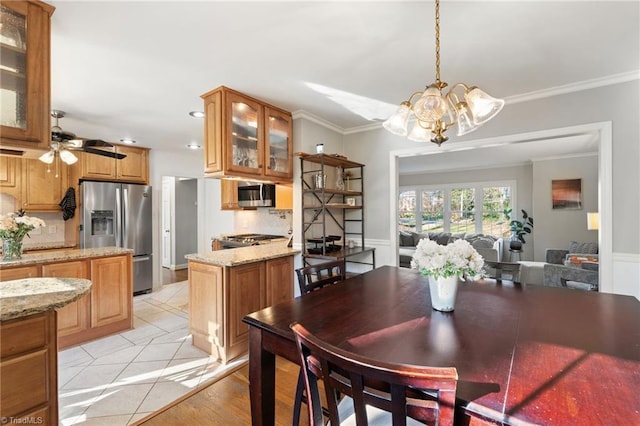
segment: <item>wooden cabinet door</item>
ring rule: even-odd
[[[248,326],[242,322],[243,317],[250,313],[266,307],[265,276],[265,262],[256,262],[228,268],[229,272],[225,287],[227,307],[226,325],[229,340],[226,345],[227,357],[232,358],[238,354],[235,347],[242,348],[237,350],[246,351],[248,339]]]
[[[4,269],[0,270],[0,281],[6,281],[19,279],[39,277],[40,275],[40,266],[34,265],[30,266],[19,267],[8,269]]]
[[[293,290],[294,260],[293,256],[284,257],[268,260],[266,262],[266,306],[271,306],[281,302],[288,301],[293,299]]]
[[[61,211],[59,204],[63,197],[67,188],[68,178],[68,166],[61,162],[57,168],[55,163],[48,165],[36,159],[22,159],[22,183],[21,196],[22,208],[29,211]]]
[[[127,256],[115,256],[96,259],[92,259],[90,265],[92,285],[91,298],[91,327],[98,327],[129,319],[131,315],[132,291],[131,281],[132,277]]]
[[[224,318],[223,286],[224,282],[224,267],[189,261],[188,265],[189,281],[189,329],[193,336],[195,346],[214,354],[218,346],[224,346],[225,342],[223,330]]]
[[[80,157],[81,169],[82,167],[81,177],[85,178],[103,180],[112,180],[116,178],[116,160],[112,158],[94,154],[85,153],[81,153]]]
[[[47,312],[7,321],[0,322],[0,338],[2,342],[0,358],[0,416],[4,420],[11,417],[11,423],[19,423],[17,416],[45,409],[46,413],[45,418],[58,419],[57,394],[57,352],[55,323],[56,319],[53,310]]]
[[[13,23],[16,28],[17,36],[12,38],[5,33],[1,44],[0,61],[2,77],[3,101],[1,107],[0,139],[4,149],[11,146],[44,149],[49,146],[50,119],[49,115],[50,105],[50,17],[54,10],[53,7],[42,2],[10,1],[2,2],[2,22]]]
[[[59,337],[68,335],[89,329],[90,293],[80,299],[61,308],[57,309],[58,318],[57,327]],[[83,260],[76,261],[48,264],[42,265],[42,277],[48,277],[71,278],[89,278],[88,265],[87,261]]]
[[[126,146],[116,145],[116,152],[127,155],[124,159],[118,160],[114,160],[116,165],[116,178],[120,181],[129,181],[134,182],[147,183],[149,178],[148,171],[148,149]]]
[[[237,92],[228,92],[226,96],[224,117],[226,118],[224,139],[227,144],[224,151],[225,159],[225,172],[230,171],[237,172],[243,175],[260,177],[264,175],[264,108],[260,103]]]
[[[238,181],[224,179],[220,181],[221,183],[221,210],[243,210],[238,204]]]
[[[18,184],[19,174],[19,159],[12,157],[0,156],[0,187],[2,188],[2,192],[6,192],[6,189],[12,188],[16,188]]]
[[[282,111],[265,106],[264,141],[265,146],[263,163],[264,165],[264,174],[280,181],[292,181],[293,173],[293,159],[292,118],[290,114]]]

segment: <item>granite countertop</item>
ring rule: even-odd
[[[282,257],[291,256],[300,253],[300,250],[291,248],[286,246],[286,242],[279,244],[275,243],[215,251],[204,253],[189,254],[185,256],[186,259],[221,266],[233,266]]]
[[[92,284],[88,279],[66,278],[28,278],[16,280],[0,282],[0,321],[13,319],[35,314],[62,307],[78,299],[90,291]]]
[[[49,252],[33,253],[34,254],[27,253],[23,254],[21,259],[6,261],[0,261],[0,270],[7,267],[26,266],[44,263],[83,259],[88,258],[110,256],[122,254],[133,253],[132,249],[116,247],[105,247],[103,248],[73,249],[62,249]]]
[[[63,249],[67,249],[74,248],[75,244],[71,243],[57,242],[52,242],[44,243],[46,242],[34,243],[29,243],[25,241],[23,245],[23,250],[27,252],[34,250],[46,250]]]

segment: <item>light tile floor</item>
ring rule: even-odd
[[[128,425],[159,409],[195,388],[215,379],[248,358],[244,357],[236,361],[222,365],[191,344],[191,337],[188,331],[188,286],[186,281],[163,286],[160,291],[134,297],[134,329],[58,352],[59,419],[61,425]]]

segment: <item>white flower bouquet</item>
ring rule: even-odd
[[[419,241],[411,262],[411,267],[420,271],[423,275],[430,276],[436,279],[457,276],[463,279],[465,277],[476,277],[481,274],[484,263],[483,259],[470,243],[462,239],[457,240],[445,246],[437,244],[436,242],[428,239],[423,239]]]
[[[14,213],[10,213],[0,217],[0,238],[3,239],[3,259],[7,260],[21,257],[22,250],[22,240],[31,231],[37,228],[44,227],[45,223],[42,219],[35,217],[30,217],[25,215],[25,211],[21,209]]]

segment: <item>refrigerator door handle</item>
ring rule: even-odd
[[[122,242],[122,248],[130,244],[128,239],[129,237],[127,231],[127,226],[128,226],[126,218],[127,218],[129,208],[128,201],[128,189],[123,187],[123,209],[121,213],[122,215],[122,233],[123,237]],[[124,243],[127,239],[126,244]]]
[[[115,229],[116,247],[123,247],[122,240],[121,230],[122,224],[121,226],[122,220],[121,200],[120,193],[120,188],[115,188],[116,194],[116,225]]]
[[[147,261],[151,259],[151,257],[149,256],[136,256],[132,258],[134,263],[143,261]]]

